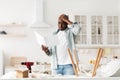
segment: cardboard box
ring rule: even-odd
[[[28,70],[23,71],[19,70],[16,70],[17,74],[16,75],[17,78],[28,78]]]

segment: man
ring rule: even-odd
[[[71,21],[70,21],[68,16],[64,14],[62,14],[58,19],[58,29],[54,34],[55,36],[56,34],[59,40],[59,44],[50,48],[49,48],[46,46],[42,45],[42,49],[47,55],[52,57],[52,64],[51,62],[52,72],[54,74],[69,75],[73,75],[75,74],[72,66],[72,63],[69,56],[68,52],[68,48],[72,51],[74,48],[75,50],[74,37],[74,36],[78,34],[80,30],[80,25],[79,27],[78,23],[74,23]],[[71,27],[68,27],[69,26]]]

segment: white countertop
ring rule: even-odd
[[[96,80],[120,80],[120,77],[108,77],[104,78],[100,77],[91,77],[87,75],[81,74],[77,77],[74,75],[67,75],[63,76],[59,75],[51,75],[43,74],[35,73],[31,73],[29,74],[29,78],[23,78],[25,79],[21,78],[16,78],[16,71],[12,71],[10,72],[9,72],[2,76],[0,79],[13,79],[22,80],[20,79],[25,80],[23,79],[28,80],[89,80],[87,79],[91,80],[95,79]]]

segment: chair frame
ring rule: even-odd
[[[78,59],[77,58],[76,51],[74,50],[73,49],[74,53],[74,57],[76,62],[76,66],[75,67],[74,58],[73,60],[72,54],[69,48],[68,49],[69,57],[70,57],[74,71],[76,76],[78,76],[78,72],[80,72]]]
[[[103,54],[103,49],[101,48],[99,48],[98,52],[94,66],[94,68],[92,73],[92,77],[93,77],[97,74],[96,73],[98,67]]]

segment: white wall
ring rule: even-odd
[[[32,20],[34,16],[34,10],[35,4],[35,0],[0,0],[0,23],[10,23],[14,22],[25,23],[30,23]]]
[[[111,15],[115,15],[119,13],[120,9],[119,7],[118,9],[118,1],[120,0],[44,0],[45,2],[44,8],[45,14],[45,22],[51,25],[53,27],[49,29],[45,29],[38,31],[42,34],[44,34],[46,35],[54,30],[53,28],[57,25],[57,20],[58,16],[62,13],[65,13],[70,15],[75,14],[94,14]],[[5,55],[6,65],[9,65],[11,56],[27,56],[29,61],[42,61],[40,62],[46,61],[50,62],[50,58],[45,55],[41,50],[35,39],[35,37],[32,31],[29,27],[25,27],[23,28],[25,31],[26,37],[18,37],[20,38],[12,37],[0,37],[0,48],[4,51]],[[35,17],[35,0],[0,0],[0,24],[7,23],[14,23],[12,22],[20,23],[31,24],[31,23]],[[19,30],[15,28],[16,29],[8,29],[10,30]],[[20,32],[22,30],[21,28]]]
[[[57,17],[62,13],[71,14],[69,15],[74,14],[94,14],[111,15],[118,14],[118,1],[120,0],[58,0],[60,1],[54,0],[45,0],[46,12],[45,20],[52,25],[58,24],[57,23]]]
[[[119,15],[120,13],[120,0],[118,1],[118,5]]]
[[[120,12],[120,7],[118,7],[120,3],[120,1],[118,0],[68,0],[70,1],[66,0],[58,0],[60,1],[52,0],[44,0],[45,6],[44,4],[45,10],[44,8],[45,14],[45,21],[49,24],[53,26],[57,25],[57,20],[58,16],[62,13],[71,14],[69,15],[74,14],[110,14],[108,15],[113,14],[111,15],[115,14],[118,14],[119,10]],[[27,23],[27,24],[31,23],[35,16],[35,0],[16,0],[18,1],[14,0],[0,0],[0,23],[14,22]]]

